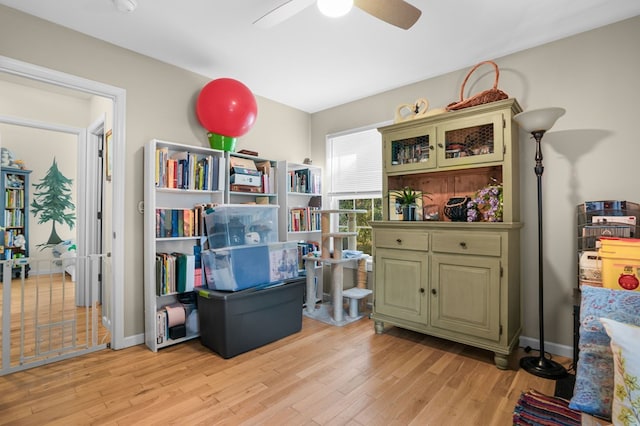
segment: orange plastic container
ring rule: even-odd
[[[610,238],[600,237],[601,246],[598,252],[602,262],[602,281],[603,287],[615,289],[623,289],[627,290],[640,291],[640,239],[630,238]]]

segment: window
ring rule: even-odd
[[[366,214],[357,215],[357,248],[365,253],[371,254],[372,241],[369,220],[382,220],[382,157],[381,136],[376,127],[327,137],[327,167],[329,187],[327,194],[327,201],[330,209],[360,209],[367,210]],[[339,224],[332,223],[336,231],[343,232],[347,231],[347,219],[345,215],[341,215]]]

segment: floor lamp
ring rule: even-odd
[[[520,365],[525,371],[537,376],[549,379],[558,379],[564,377],[568,371],[560,364],[545,357],[544,320],[543,297],[544,292],[543,275],[543,228],[542,205],[542,176],[544,168],[542,163],[543,157],[541,149],[541,141],[543,136],[566,111],[562,108],[546,108],[523,112],[514,116],[514,120],[518,123],[521,129],[531,133],[536,143],[535,166],[534,170],[537,178],[538,229],[538,292],[539,330],[540,348],[538,357],[530,356],[521,358]]]

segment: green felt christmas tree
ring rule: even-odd
[[[56,162],[55,157],[52,164],[44,178],[37,184],[32,184],[35,187],[34,198],[31,204],[32,210],[32,214],[36,216],[40,215],[38,222],[40,224],[52,222],[52,229],[49,237],[46,243],[37,245],[42,249],[62,242],[56,231],[56,223],[67,224],[72,230],[75,222],[75,206],[71,201],[71,186],[72,180],[65,177],[59,170]]]

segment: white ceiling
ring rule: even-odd
[[[640,15],[640,0],[407,0],[422,11],[422,16],[410,30],[402,30],[378,20],[355,8],[345,17],[333,19],[322,16],[314,5],[309,7],[290,19],[270,29],[257,28],[252,22],[286,0],[138,0],[138,8],[131,13],[119,12],[110,0],[0,0],[0,3],[131,50],[212,78],[229,77],[241,81],[256,94],[311,113],[449,72],[469,67],[482,60],[493,59],[631,17]]]

